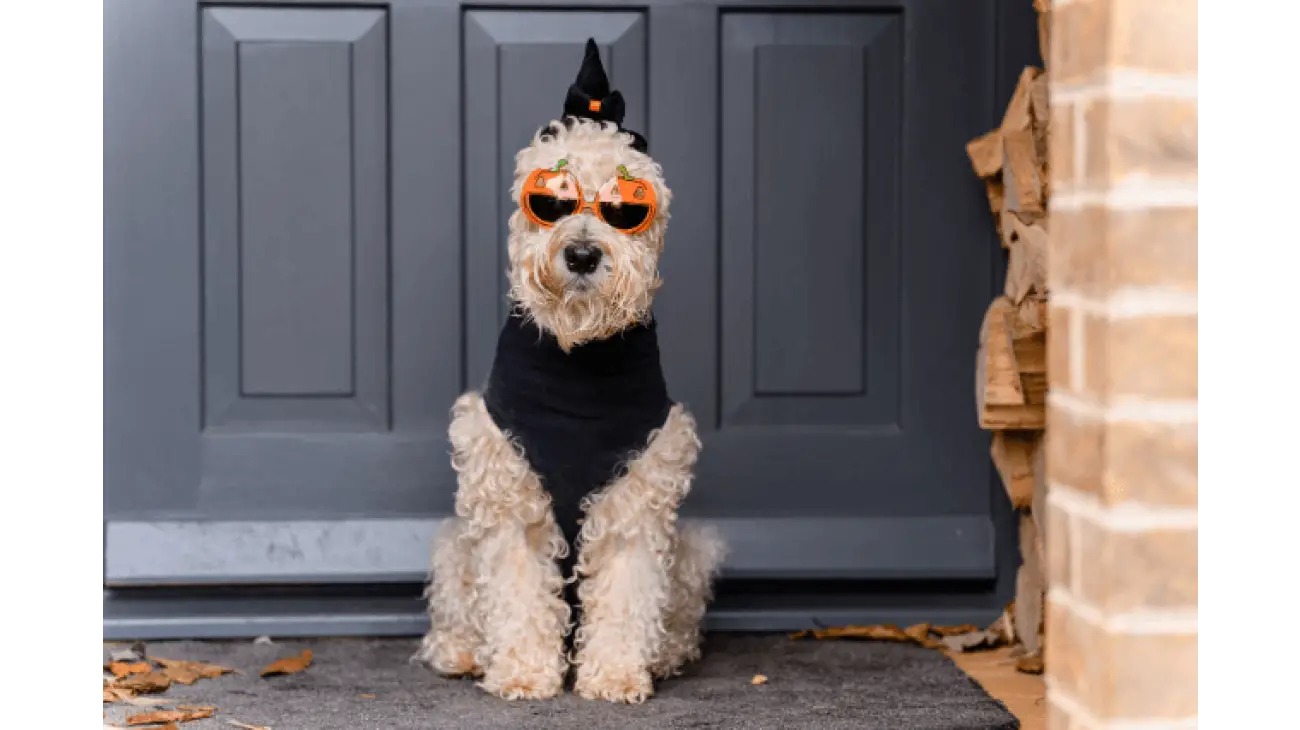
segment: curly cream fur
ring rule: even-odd
[[[562,692],[564,675],[563,638],[568,629],[569,609],[562,597],[563,580],[556,562],[568,549],[550,509],[550,500],[517,447],[495,426],[478,393],[467,393],[456,400],[450,432],[453,450],[452,464],[458,475],[455,518],[445,525],[434,547],[432,577],[428,592],[431,629],[417,657],[428,662],[434,669],[447,675],[482,674],[481,687],[506,699],[544,699]]]
[[[659,288],[658,262],[668,221],[671,196],[659,165],[646,155],[629,147],[627,135],[612,125],[580,120],[569,126],[555,122],[518,153],[511,195],[517,201],[527,177],[533,170],[553,167],[560,158],[568,161],[566,168],[589,195],[617,174],[617,167],[624,164],[631,175],[651,183],[658,201],[655,219],[648,229],[636,235],[625,235],[592,215],[585,214],[568,217],[552,228],[540,228],[517,209],[510,218],[508,243],[510,294],[517,307],[544,329],[550,331],[565,350],[587,341],[604,338],[647,317],[655,291]],[[565,269],[560,252],[565,245],[579,238],[595,241],[603,253],[601,267],[591,282],[577,282]]]
[[[677,531],[677,508],[688,493],[700,445],[692,416],[679,405],[672,409],[662,428],[653,434],[645,451],[629,463],[626,474],[587,500],[586,517],[579,538],[579,553],[576,571],[581,578],[578,590],[583,607],[583,622],[576,632],[577,693],[588,698],[639,704],[653,693],[652,675],[669,676],[699,653],[699,627],[710,592],[711,581],[723,553],[717,535],[698,529]]]

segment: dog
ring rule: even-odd
[[[577,81],[569,89],[562,118],[542,128],[518,155],[511,195],[518,205],[509,220],[509,278],[512,310],[501,332],[491,374],[482,392],[466,392],[454,404],[449,432],[458,484],[454,518],[442,523],[435,539],[427,598],[431,627],[416,656],[443,676],[477,676],[481,688],[504,699],[548,699],[563,693],[571,665],[574,692],[587,699],[640,704],[653,694],[655,679],[673,676],[701,655],[701,625],[725,548],[716,531],[677,522],[677,510],[690,490],[701,443],[691,413],[668,398],[660,366],[652,301],[661,284],[658,269],[672,199],[661,168],[648,154],[645,137],[622,126],[625,105],[619,92],[610,90],[595,42],[589,40]]]

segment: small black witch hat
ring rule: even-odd
[[[568,89],[564,105],[564,119],[588,119],[599,122],[612,122],[623,132],[632,136],[632,148],[644,153],[648,148],[647,140],[639,133],[622,127],[625,111],[625,103],[620,91],[610,89],[610,84],[599,55],[599,49],[594,39],[589,38],[586,45],[584,58],[575,81]]]

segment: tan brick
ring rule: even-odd
[[[1103,216],[1095,214],[1094,219],[1103,218],[1106,256],[1101,258],[1108,262],[1108,277],[1111,287],[1158,287],[1194,293],[1198,286],[1198,212],[1196,207],[1151,209],[1143,211],[1107,211]],[[1051,223],[1056,224],[1056,213]]]
[[[1075,521],[1078,548],[1085,559],[1080,561],[1077,597],[1085,603],[1098,608],[1109,614],[1147,609],[1183,609],[1196,607],[1198,598],[1198,576],[1197,529],[1155,530],[1144,532],[1119,532],[1085,519]]]
[[[1049,587],[1071,588],[1073,579],[1072,568],[1072,539],[1071,520],[1067,512],[1049,501],[1046,510],[1047,522],[1045,532],[1047,539],[1046,549],[1047,557],[1047,579]],[[1036,504],[1034,510],[1040,509]]]
[[[1198,13],[1196,0],[1110,0],[1110,24],[1108,62],[1112,66],[1159,74],[1196,74],[1198,69]]]
[[[1101,348],[1105,363],[1104,383],[1108,396],[1138,396],[1159,399],[1196,399],[1198,394],[1198,317],[1194,316],[1159,316],[1113,319],[1105,325],[1105,346]],[[1085,324],[1086,362],[1091,363],[1095,352],[1089,329]],[[1090,367],[1085,369],[1085,377],[1090,385],[1095,374]]]
[[[1056,602],[1049,601],[1048,613],[1051,629],[1046,636],[1047,669],[1050,679],[1097,719],[1185,718],[1195,716],[1197,707],[1197,636],[1193,634],[1118,634],[1109,632]]]
[[[1071,311],[1065,307],[1049,302],[1048,311],[1048,328],[1046,334],[1048,383],[1051,390],[1070,391],[1071,374],[1069,360]]]
[[[1046,465],[1050,481],[1064,484],[1079,491],[1100,495],[1103,460],[1104,424],[1100,421],[1066,411],[1058,407],[1048,406],[1046,419],[1047,431],[1053,435],[1046,442]]]
[[[1168,634],[1114,635],[1107,641],[1109,658],[1102,695],[1094,715],[1100,718],[1177,719],[1194,717],[1197,713],[1198,671],[1198,636],[1194,634]]]
[[[1108,424],[1103,450],[1102,499],[1107,504],[1119,504],[1132,501],[1148,505],[1195,508],[1198,504],[1198,424],[1170,424],[1123,422]]]
[[[1148,97],[1137,99],[1097,99],[1087,103],[1083,111],[1084,155],[1083,186],[1102,190],[1110,183],[1132,176],[1196,182],[1198,167],[1198,117],[1196,100]]]
[[[1049,66],[1055,83],[1076,84],[1099,80],[1105,68],[1109,47],[1108,30],[1109,10],[1112,0],[1078,0],[1052,10],[1050,37],[1054,40],[1051,44]]]
[[[1075,108],[1073,104],[1057,101],[1050,104],[1050,121],[1048,129],[1048,153],[1051,188],[1052,194],[1062,194],[1074,189],[1076,180],[1075,157],[1076,131],[1075,126]]]
[[[1081,317],[1083,378],[1082,390],[1093,400],[1104,403],[1110,391],[1111,371],[1111,322],[1103,316],[1086,313]]]
[[[1106,213],[1102,208],[1091,207],[1074,210],[1055,210],[1051,212],[1048,242],[1048,289],[1053,292],[1071,292],[1095,297],[1105,293],[1109,285],[1107,260],[1105,254],[1105,234]]]
[[[1072,698],[1084,704],[1086,709],[1091,709],[1088,699],[1096,693],[1094,689],[1096,669],[1105,665],[1109,658],[1104,652],[1106,646],[1099,642],[1099,633],[1066,606],[1049,598],[1046,619],[1050,628],[1045,634],[1046,671],[1055,684]]]
[[[1049,692],[1047,698],[1047,726],[1048,730],[1078,730],[1080,726],[1076,724],[1072,724],[1072,720],[1069,712],[1054,701],[1051,693]]]

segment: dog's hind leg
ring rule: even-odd
[[[684,665],[699,658],[703,619],[712,594],[713,583],[725,553],[725,545],[715,529],[701,525],[683,525],[678,532],[670,571],[671,579],[669,604],[666,611],[663,647],[656,662],[650,668],[651,674],[657,678],[669,677],[679,673]]]
[[[679,406],[674,406],[662,428],[653,433],[645,451],[629,463],[627,473],[590,499],[580,535],[577,572],[581,579],[578,592],[582,605],[582,623],[577,634],[577,674],[575,689],[584,698],[633,703],[642,702],[653,693],[651,669],[661,661],[672,597],[672,567],[676,533],[676,508],[689,490],[699,446],[692,417]]]
[[[482,673],[481,688],[506,699],[546,699],[562,692],[565,669],[564,640],[570,611],[562,596],[563,582],[556,560],[568,549],[551,512],[550,501],[524,457],[492,421],[478,393],[462,395],[454,407],[450,432],[459,486],[456,497],[457,533],[444,554],[436,552],[430,601],[438,601],[444,591],[450,596],[452,620],[438,620],[428,640],[436,660],[443,646],[458,654],[473,644],[473,669]],[[441,619],[441,608],[430,609],[435,619]]]

